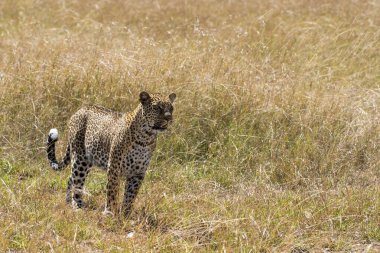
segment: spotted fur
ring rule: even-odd
[[[151,95],[146,92],[140,92],[140,103],[134,111],[129,113],[119,113],[97,106],[90,106],[79,109],[70,119],[68,125],[68,142],[65,156],[61,162],[57,161],[55,154],[55,144],[58,139],[58,130],[52,129],[49,133],[47,143],[47,154],[51,169],[62,170],[71,160],[71,174],[68,181],[66,201],[73,204],[75,208],[83,207],[82,193],[85,180],[92,166],[97,166],[107,171],[107,197],[105,213],[113,213],[117,212],[118,191],[121,178],[126,179],[122,210],[126,217],[130,214],[132,205],[146,172],[156,145],[157,134],[164,131],[172,124],[173,103],[176,97],[174,93],[170,94],[168,98],[157,94]]]

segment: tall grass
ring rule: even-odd
[[[380,239],[379,219],[380,129],[380,33],[379,4],[375,1],[205,1],[160,0],[156,1],[72,1],[5,0],[0,2],[0,125],[1,163],[0,230],[3,234],[0,244],[2,249],[77,251],[109,250],[160,251],[241,251],[342,250],[368,249],[375,250]],[[87,183],[89,208],[77,214],[64,204],[65,183],[69,170],[59,174],[48,170],[44,144],[48,130],[56,126],[63,135],[58,145],[62,154],[65,144],[65,129],[68,118],[84,104],[99,104],[122,112],[135,108],[140,90],[165,93],[176,92],[178,97],[175,107],[175,123],[171,132],[159,137],[159,146],[130,221],[115,222],[100,215],[104,197],[105,174],[94,172]],[[126,237],[129,231],[136,231],[133,238]]]

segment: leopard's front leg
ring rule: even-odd
[[[123,204],[122,211],[124,215],[126,218],[130,215],[133,203],[140,187],[144,178],[145,174],[146,173],[142,174],[138,174],[127,178],[125,185],[125,190]]]
[[[120,177],[119,179],[120,172],[118,168],[119,167],[114,166],[111,164],[108,169],[107,172],[107,176],[106,197],[106,206],[104,212],[104,214],[116,214],[118,203],[117,205],[119,189],[120,181]]]

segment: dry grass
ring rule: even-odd
[[[362,251],[377,252],[380,248],[380,110],[380,6],[378,1],[294,1],[290,0],[268,1],[187,1],[171,0],[143,1],[103,0],[59,1],[37,0],[2,0],[0,4],[0,145],[0,250],[74,252],[163,251],[290,252],[323,251]],[[94,170],[87,183],[88,208],[77,213],[64,204],[64,198],[68,169],[59,174],[49,170],[44,151],[44,142],[49,128],[57,127],[63,134],[68,117],[83,104],[99,104],[124,112],[136,106],[138,92],[143,89],[163,93],[176,92],[178,96],[175,125],[171,133],[160,137],[159,146],[129,222],[101,216],[105,195],[105,174]],[[66,142],[62,137],[59,144],[61,155]]]

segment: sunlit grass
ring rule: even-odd
[[[73,252],[111,251],[166,251],[287,252],[318,251],[379,250],[380,232],[379,144],[380,140],[380,52],[379,5],[374,1],[205,1],[179,1],[175,0],[145,1],[58,1],[6,0],[0,2],[0,230],[0,249],[7,250]],[[67,119],[84,104],[98,104],[120,111],[128,111],[135,107],[140,90],[165,93],[176,92],[178,97],[175,107],[175,123],[171,132],[159,137],[158,148],[137,200],[130,220],[102,216],[105,198],[106,176],[100,171],[94,170],[86,183],[87,208],[77,212],[65,204],[65,191],[69,168],[59,174],[49,170],[45,155],[45,139],[49,128],[57,127],[62,134],[58,146],[60,158],[66,145],[65,134]]]

